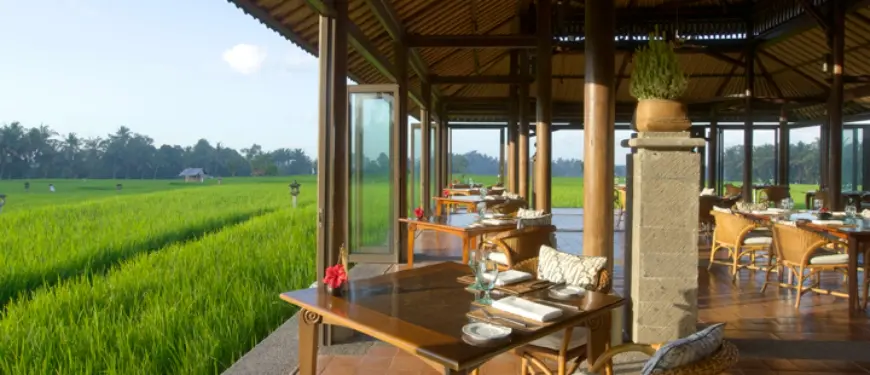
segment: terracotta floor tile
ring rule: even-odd
[[[398,370],[419,371],[431,367],[418,358],[409,356],[407,357],[397,355],[393,360],[390,366],[390,370]]]
[[[390,345],[374,345],[366,352],[366,357],[387,357],[391,358],[397,355],[399,351],[398,349]]]

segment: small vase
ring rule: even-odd
[[[326,289],[327,293],[333,296],[337,296],[338,297],[343,295],[343,290],[342,286],[335,288],[330,287],[332,286],[326,285]]]

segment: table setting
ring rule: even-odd
[[[556,324],[566,318],[584,312],[579,304],[583,299],[586,289],[559,283],[537,279],[530,273],[517,270],[499,271],[497,262],[489,261],[486,250],[479,250],[470,254],[468,265],[471,269],[471,274],[457,278],[457,282],[469,284],[466,290],[476,295],[472,304],[474,308],[465,315],[469,318],[469,323],[462,327],[463,340],[470,345],[484,346],[498,344],[510,339],[511,334],[515,332],[529,333]]]

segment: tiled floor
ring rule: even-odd
[[[857,318],[847,316],[845,300],[833,296],[809,294],[803,296],[800,309],[794,309],[794,293],[771,285],[764,294],[759,292],[764,279],[763,272],[742,271],[737,284],[732,284],[725,267],[716,265],[708,272],[705,265],[710,252],[701,244],[699,254],[699,293],[698,302],[700,323],[726,322],[726,337],[741,348],[741,361],[730,374],[870,374],[870,313]],[[322,355],[319,360],[321,374],[439,374],[421,361],[386,344],[374,343],[362,356]],[[424,232],[418,240],[419,247],[416,251],[429,260],[414,265],[422,266],[434,261],[457,259],[460,255],[458,242],[451,238],[437,238]],[[481,375],[518,374],[518,359],[508,354],[496,358],[482,368]],[[558,234],[559,247],[566,251],[581,252],[582,232],[568,231]],[[555,220],[558,227],[581,228],[582,216],[570,211],[571,215],[557,216]],[[615,235],[615,263],[621,266],[623,254],[623,233],[618,231]],[[824,280],[825,287],[844,288],[841,276],[835,275]],[[621,267],[617,267],[615,285],[617,291],[622,290]],[[399,264],[393,270],[404,269]],[[468,220],[459,216],[456,220]]]

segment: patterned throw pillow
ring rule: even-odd
[[[597,278],[598,274],[605,266],[607,261],[607,257],[593,256],[582,256],[565,253],[545,245],[541,247],[538,260],[538,278],[557,283],[565,282],[567,285],[580,287],[590,290],[594,290],[597,286]]]
[[[512,200],[517,200],[521,199],[519,195],[519,194],[509,192],[505,192],[501,195],[507,199]]]
[[[702,330],[684,338],[670,342],[661,347],[646,363],[641,371],[641,375],[649,375],[661,373],[665,371],[694,363],[704,359],[712,355],[722,344],[724,337],[724,329],[725,323],[720,323],[708,327]]]

